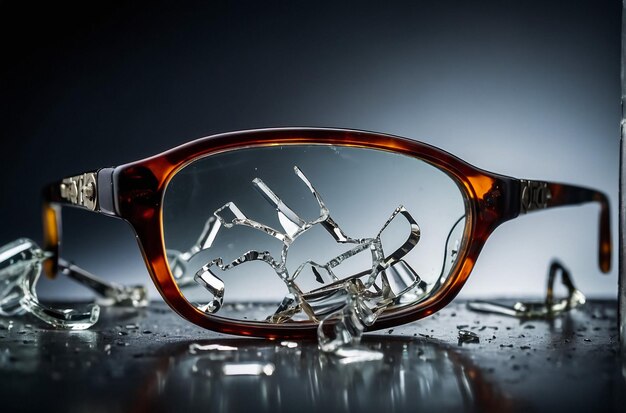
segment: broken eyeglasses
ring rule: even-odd
[[[133,228],[152,279],[163,298],[179,315],[200,326],[225,333],[279,338],[303,338],[318,335],[322,349],[329,350],[358,341],[363,330],[386,328],[428,316],[450,302],[466,281],[487,238],[497,226],[524,213],[554,207],[594,202],[600,205],[598,258],[601,271],[610,270],[611,248],[608,199],[602,192],[572,185],[516,179],[480,170],[440,149],[408,139],[362,131],[300,128],[235,132],[200,139],[147,159],[66,178],[47,187],[44,192],[44,248],[40,252],[40,265],[51,278],[61,272],[109,293],[116,300],[145,303],[145,292],[111,285],[60,259],[61,206],[73,206],[126,220]],[[83,321],[92,315],[88,311],[74,317]]]

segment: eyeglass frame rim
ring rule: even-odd
[[[92,211],[126,220],[132,227],[149,274],[165,302],[179,315],[199,326],[224,333],[272,338],[310,338],[315,336],[317,324],[310,322],[297,322],[281,324],[236,320],[202,312],[186,299],[178,287],[169,267],[163,233],[162,205],[167,186],[176,173],[189,164],[207,156],[243,148],[282,145],[332,145],[381,150],[405,155],[427,162],[450,176],[464,193],[467,214],[465,231],[469,232],[466,244],[459,253],[446,281],[431,297],[418,304],[383,313],[368,330],[382,329],[413,321],[430,315],[447,305],[458,293],[467,280],[488,237],[499,225],[524,213],[556,206],[577,204],[595,201],[601,203],[599,263],[603,272],[610,271],[611,255],[611,243],[608,198],[601,192],[588,188],[550,182],[522,180],[482,170],[439,148],[422,142],[392,135],[351,129],[290,127],[246,130],[224,133],[200,138],[153,156],[111,168],[103,168],[86,177],[77,180],[80,186],[93,177],[96,196]],[[89,174],[82,174],[52,183],[43,189],[44,248],[54,254],[44,264],[45,273],[53,278],[56,274],[61,241],[61,206],[84,207],[62,196],[63,183]],[[553,196],[543,205],[534,205],[521,202],[527,192],[534,184],[546,189]]]

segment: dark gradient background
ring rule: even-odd
[[[428,1],[364,3],[308,2],[207,2],[151,3],[100,2],[40,4],[0,2],[0,25],[2,47],[0,120],[2,184],[0,207],[1,243],[24,235],[40,241],[39,190],[47,181],[100,167],[116,165],[145,157],[198,137],[238,129],[283,126],[324,126],[366,129],[418,139],[439,146],[482,168],[518,177],[562,181],[599,188],[609,194],[616,222],[620,107],[620,1]],[[486,246],[467,285],[466,296],[543,294],[546,268],[551,257],[558,256],[571,268],[580,288],[590,296],[616,296],[616,271],[601,277],[597,265],[597,207],[584,206],[525,216],[498,229]],[[113,281],[146,282],[148,277],[130,229],[124,222],[77,210],[64,212],[65,257]],[[80,292],[68,283],[45,284],[43,295],[74,296]]]

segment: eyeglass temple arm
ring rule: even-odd
[[[43,190],[42,218],[43,222],[43,248],[52,255],[43,264],[45,274],[50,277],[55,277],[59,270],[59,261],[62,236],[62,228],[61,207],[65,206],[76,207],[111,216],[117,216],[114,206],[113,187],[112,177],[114,168],[104,168],[94,172],[89,172],[67,178],[47,185]]]
[[[529,180],[520,180],[520,214],[524,214],[532,211],[556,207],[596,202],[600,204],[599,227],[599,266],[602,272],[607,273],[611,270],[611,261],[612,247],[610,223],[610,209],[608,199],[604,193],[588,188],[559,183],[535,181]]]

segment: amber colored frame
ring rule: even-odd
[[[383,313],[370,330],[386,328],[426,317],[448,304],[457,294],[467,279],[486,240],[497,226],[527,211],[522,206],[522,194],[524,183],[536,181],[523,181],[481,170],[438,148],[412,140],[384,134],[353,130],[314,128],[282,128],[232,132],[199,139],[152,157],[113,168],[97,170],[97,212],[125,220],[132,226],[149,272],[159,292],[171,308],[184,318],[202,327],[224,333],[271,338],[309,338],[315,335],[317,325],[309,322],[302,323],[272,324],[262,322],[233,320],[202,312],[185,299],[169,270],[163,238],[162,203],[165,190],[172,177],[182,168],[198,158],[242,148],[276,145],[299,145],[306,144],[337,145],[389,151],[421,159],[444,171],[454,179],[465,194],[468,219],[469,242],[459,254],[453,271],[442,287],[427,299],[414,306]],[[541,207],[545,208],[594,202],[600,203],[599,266],[604,273],[609,272],[611,263],[611,239],[608,198],[602,193],[588,188],[556,183],[540,183],[548,188],[551,195]],[[45,272],[52,277],[56,274],[61,240],[61,206],[76,206],[61,197],[60,181],[44,188],[43,220],[45,249],[53,253],[53,257],[46,262]]]

